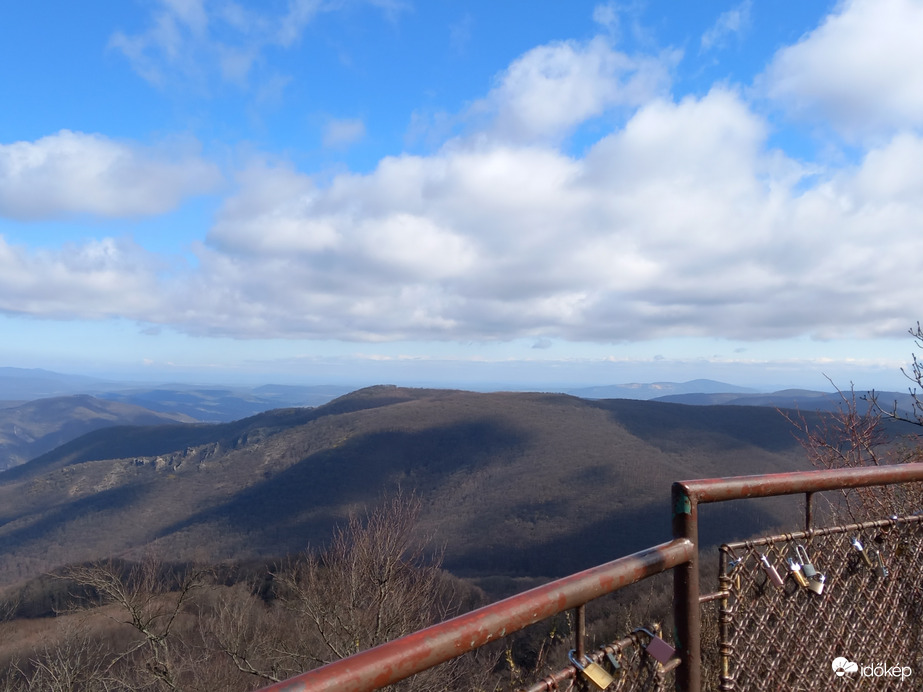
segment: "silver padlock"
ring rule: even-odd
[[[817,574],[817,571],[807,556],[806,549],[803,545],[799,544],[795,546],[796,555],[801,565],[802,571],[805,577],[810,580],[812,578]]]
[[[889,576],[889,572],[884,563],[881,550],[880,549],[876,551],[876,564],[877,562],[876,571],[880,578],[886,578]]]
[[[645,628],[637,628],[632,633],[643,632],[649,636],[650,640],[645,649],[650,655],[662,664],[666,664],[672,659],[676,652],[675,648],[670,645],[660,637]]]
[[[763,568],[771,582],[778,587],[783,587],[784,582],[775,567],[769,562],[768,557],[764,554],[760,554],[760,560],[763,564]]]
[[[599,688],[603,690],[613,683],[615,680],[607,671],[598,664],[589,659],[585,654],[583,658],[587,661],[584,665],[575,659],[575,650],[570,650],[568,657],[571,663],[592,682]]]

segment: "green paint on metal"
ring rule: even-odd
[[[684,493],[676,499],[673,509],[673,515],[675,516],[681,514],[691,514],[691,502],[688,496]]]

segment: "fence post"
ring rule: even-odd
[[[699,572],[698,526],[697,517],[697,496],[689,494],[682,483],[677,482],[672,485],[672,528],[674,538],[687,538],[694,546],[690,561],[674,568],[674,644],[681,654],[682,662],[676,670],[676,692],[701,692],[701,645],[700,638],[701,628]]]

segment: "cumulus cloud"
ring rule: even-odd
[[[539,346],[562,340],[622,341],[683,335],[751,339],[810,335],[819,338],[902,334],[918,309],[916,293],[899,285],[923,272],[923,173],[923,136],[910,130],[885,137],[848,169],[809,168],[768,147],[769,126],[737,89],[723,87],[678,100],[665,93],[663,62],[644,83],[631,87],[645,60],[617,54],[606,41],[556,43],[530,51],[505,70],[484,102],[490,106],[482,130],[449,141],[431,155],[386,157],[368,174],[341,173],[322,183],[286,164],[255,162],[240,172],[235,193],[223,203],[205,240],[195,247],[196,269],[162,278],[143,268],[147,259],[118,244],[44,256],[0,245],[0,295],[11,296],[0,308],[50,314],[74,300],[73,313],[120,315],[197,334],[365,340],[491,340],[524,338]],[[561,134],[602,113],[631,104],[630,116],[577,156],[562,149]],[[54,297],[35,278],[44,272],[56,278]],[[117,284],[110,309],[103,297]]]
[[[762,86],[768,95],[797,117],[828,122],[842,134],[853,139],[867,135],[880,135],[901,128],[923,129],[923,52],[923,4],[916,0],[847,0],[816,29],[805,36],[797,43],[778,52],[762,77]]]
[[[799,186],[799,165],[766,148],[767,124],[732,90],[716,89],[700,98],[653,100],[579,159],[567,156],[554,147],[467,139],[453,141],[435,155],[387,158],[368,175],[341,175],[324,187],[291,168],[259,166],[241,176],[239,193],[227,202],[200,253],[201,267],[188,330],[225,334],[360,339],[510,339],[631,340],[676,335],[718,335],[738,339],[784,337],[805,334],[823,337],[902,333],[915,309],[913,292],[894,290],[895,277],[913,277],[923,268],[923,182],[914,163],[923,149],[921,138],[906,134],[871,152],[854,169],[829,173],[806,190]]]
[[[158,322],[164,318],[162,296],[156,274],[160,261],[129,241],[108,238],[79,245],[67,246],[55,251],[33,251],[9,244],[0,235],[0,311],[46,317],[99,319],[119,316],[140,317]]]
[[[632,57],[616,51],[607,39],[599,37],[587,42],[563,41],[534,48],[513,62],[499,77],[496,85],[489,95],[471,110],[475,113],[487,113],[493,119],[493,128],[501,139],[508,141],[552,140],[566,135],[579,124],[616,106],[636,106],[666,91],[670,83],[669,70],[678,56],[672,54],[662,57]]]
[[[184,197],[213,190],[222,179],[217,167],[202,160],[185,142],[155,150],[97,135],[63,130],[32,142],[0,143],[0,215],[25,220],[50,218],[83,213],[111,217],[162,213],[176,207]]]

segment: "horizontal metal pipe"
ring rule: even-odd
[[[705,594],[699,596],[699,603],[702,604],[724,599],[729,596],[729,591],[721,590],[713,593]]]
[[[872,467],[822,470],[683,481],[674,484],[681,486],[687,497],[694,503],[708,503],[739,499],[773,496],[902,483],[923,480],[923,462]]]
[[[874,520],[865,522],[819,528],[809,530],[763,537],[756,539],[724,544],[721,550],[733,551],[801,540],[811,539],[817,537],[862,531],[869,529],[889,527],[900,525],[909,525],[923,523],[923,515],[914,515],[906,517],[894,517],[890,519]]]
[[[263,692],[368,692],[401,680],[543,620],[691,560],[694,553],[693,544],[684,538],[671,541],[549,583],[354,655],[265,688]]]

